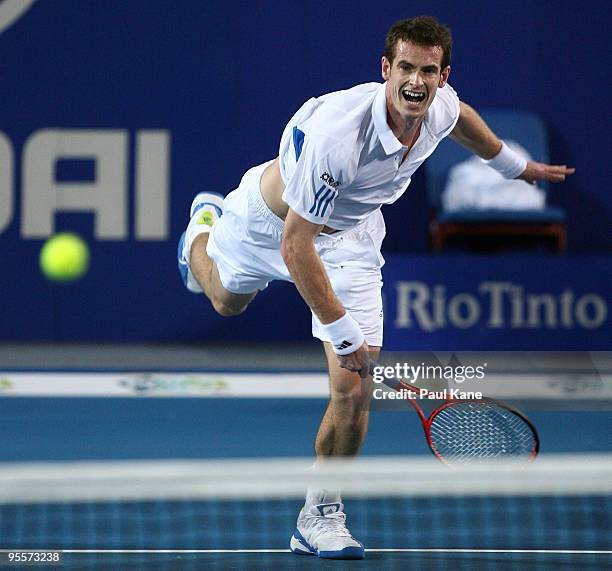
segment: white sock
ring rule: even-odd
[[[342,501],[339,490],[329,490],[309,488],[306,496],[305,505],[307,506],[311,506],[323,504],[338,503]]]
[[[312,486],[307,489],[305,504],[306,506],[310,506],[342,502],[339,490],[330,490],[318,488]],[[322,460],[317,460],[307,471],[315,473],[321,469]]]

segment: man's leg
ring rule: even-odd
[[[208,255],[206,250],[211,231],[222,215],[224,200],[222,196],[214,193],[200,193],[193,200],[190,211],[190,221],[179,242],[179,269],[184,282],[188,289],[195,293],[203,291],[219,314],[226,317],[238,315],[244,311],[257,292],[245,294],[232,293],[223,286],[216,264]]]
[[[208,255],[206,251],[209,235],[207,231],[196,236],[191,244],[190,257],[190,268],[193,275],[212,304],[217,313],[226,317],[234,316],[243,313],[250,302],[256,296],[257,292],[246,294],[237,294],[228,291],[222,284],[216,264]]]
[[[359,374],[341,368],[330,343],[324,343],[328,364],[330,383],[330,399],[316,438],[315,447],[318,462],[330,457],[354,456],[358,453],[367,431],[371,390],[370,378],[363,379]],[[308,490],[304,507],[298,517],[296,529],[290,541],[290,548],[295,554],[311,555],[315,554],[320,557],[340,559],[362,559],[365,555],[364,546],[352,536],[346,526],[346,516],[339,491],[312,488]],[[380,349],[376,347],[371,349],[371,357],[377,360]]]
[[[369,416],[369,400],[370,392],[364,385],[367,381],[361,378],[359,374],[341,368],[330,343],[324,343],[330,379],[330,400],[317,434],[315,444],[316,458],[321,458],[333,456],[352,456],[358,453],[367,431]],[[370,347],[371,359],[376,360],[380,351],[379,347]]]

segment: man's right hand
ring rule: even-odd
[[[340,367],[348,370],[352,372],[359,372],[363,377],[367,376],[369,369],[370,356],[369,355],[369,346],[365,341],[357,350],[352,353],[345,355],[336,355],[339,361]]]

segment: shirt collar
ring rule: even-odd
[[[394,154],[403,148],[402,143],[396,138],[387,122],[387,110],[385,93],[386,85],[385,81],[379,88],[375,96],[372,108],[372,115],[375,128],[384,150],[387,155]]]

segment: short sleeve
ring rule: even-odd
[[[454,128],[459,118],[460,111],[459,98],[454,89],[448,83],[443,87],[438,89],[431,109],[431,119],[432,129],[436,137],[440,139],[449,135]]]
[[[343,147],[341,143],[322,135],[307,136],[298,127],[294,127],[292,135],[293,149],[289,152],[294,152],[296,161],[294,168],[287,181],[282,198],[293,210],[303,218],[315,224],[326,224],[334,209],[336,199],[343,186],[348,185],[348,172],[346,161],[343,157]]]

